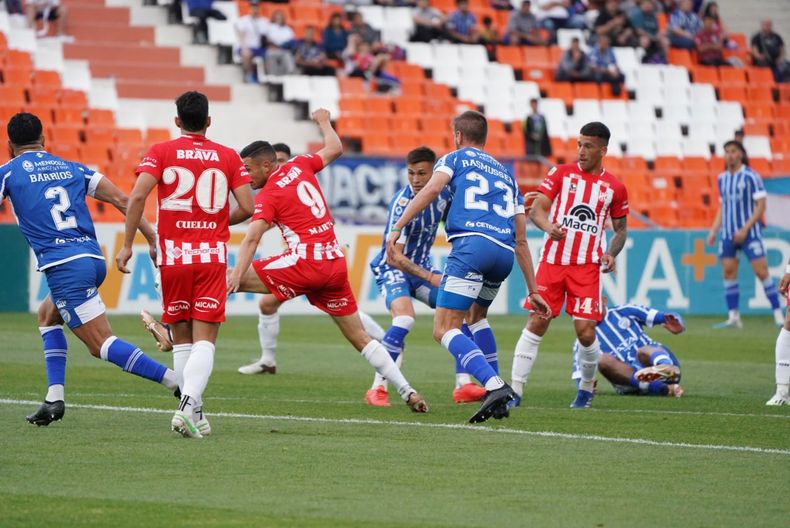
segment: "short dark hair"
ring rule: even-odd
[[[421,146],[414,149],[410,151],[407,155],[406,160],[407,164],[414,164],[422,162],[428,162],[432,164],[436,163],[436,153],[431,149],[425,146]]]
[[[209,112],[209,105],[207,97],[202,93],[195,91],[188,91],[179,96],[176,100],[177,114],[181,121],[183,129],[190,132],[195,132],[200,131],[206,128]]]
[[[462,113],[453,120],[453,128],[457,133],[459,130],[468,141],[476,144],[483,145],[486,143],[487,135],[487,121],[484,115],[479,112],[470,110]]]
[[[276,155],[275,150],[271,144],[265,141],[258,140],[251,143],[242,149],[240,153],[240,158],[254,158],[263,157],[269,160],[273,160],[276,159]]]
[[[7,125],[7,134],[11,143],[18,146],[33,144],[38,142],[42,134],[43,129],[41,121],[36,115],[30,113],[22,112],[14,115],[9,121]]]
[[[742,163],[749,166],[748,155],[742,142],[733,139],[728,141],[724,143],[723,148],[724,150],[729,146],[735,146],[741,151],[742,155]]]
[[[595,137],[602,139],[605,145],[608,145],[611,134],[607,126],[600,122],[591,122],[584,125],[580,130],[580,135]]]
[[[289,159],[291,156],[291,150],[289,146],[287,144],[283,143],[276,143],[272,145],[272,147],[275,152],[284,152]]]

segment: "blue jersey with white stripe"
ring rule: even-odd
[[[718,188],[720,196],[721,214],[722,221],[719,236],[723,239],[731,240],[736,232],[743,227],[754,212],[756,205],[755,201],[766,197],[766,192],[761,178],[756,172],[746,165],[742,165],[740,169],[734,173],[727,171],[722,172],[718,177]],[[761,222],[757,221],[750,230],[748,238],[760,238],[762,233]]]
[[[624,304],[608,309],[604,318],[596,327],[596,335],[599,341],[601,352],[609,354],[628,364],[634,363],[640,347],[658,344],[644,332],[644,327],[652,327],[656,318],[661,313],[654,309],[640,305],[630,304]],[[574,358],[578,350],[579,344],[577,340],[574,344]]]
[[[437,230],[450,200],[450,189],[444,189],[436,199],[410,222],[402,231],[398,243],[404,243],[404,256],[416,264],[430,270],[432,268],[430,260],[430,252],[436,237]],[[391,229],[398,221],[415,194],[410,184],[396,192],[391,202],[381,250],[369,265],[376,276],[391,268],[386,263],[386,241]]]
[[[524,202],[515,180],[504,166],[491,156],[476,148],[466,147],[444,155],[435,163],[434,171],[443,172],[451,177],[449,184],[453,197],[446,223],[447,240],[465,236],[482,236],[511,251],[515,246],[515,230],[514,215],[524,212]]]
[[[21,154],[0,167],[0,199],[10,198],[21,231],[36,255],[39,271],[68,261],[85,257],[103,259],[88,208],[85,201],[86,195],[92,195],[103,175],[81,164],[67,161],[43,151],[29,151]]]

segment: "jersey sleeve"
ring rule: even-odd
[[[515,214],[525,214],[526,210],[525,205],[524,195],[520,191],[517,183],[514,179],[515,193]]]
[[[450,153],[445,155],[438,159],[434,166],[433,172],[441,172],[447,175],[452,178],[454,174],[455,170],[455,153]]]
[[[162,162],[159,150],[158,145],[153,145],[148,151],[144,157],[143,157],[135,170],[135,174],[138,175],[144,172],[150,174],[158,181],[161,179],[162,169]]]
[[[301,166],[307,167],[314,173],[321,171],[324,167],[323,161],[319,155],[315,154],[308,154],[304,155],[300,155],[295,157],[293,161]]]
[[[629,212],[629,208],[626,187],[622,183],[618,182],[614,190],[614,194],[612,203],[610,207],[610,216],[615,219],[627,216]]]
[[[753,200],[758,200],[766,197],[767,195],[762,179],[757,173],[752,172],[750,175],[750,184],[752,192],[752,196]]]
[[[271,189],[264,189],[257,193],[255,197],[255,206],[251,221],[262,220],[271,225],[276,217],[276,196],[272,195]]]
[[[80,164],[75,164],[76,168],[76,171],[84,177],[85,189],[87,195],[93,197],[96,189],[100,181],[104,176],[99,171],[95,171],[84,165]]]
[[[541,185],[536,189],[553,201],[556,196],[560,191],[562,186],[562,176],[563,178],[562,170],[555,166],[549,170]]]
[[[652,327],[656,323],[656,319],[660,313],[659,311],[642,305],[628,304],[617,308],[617,311],[622,315],[632,319],[644,326]]]
[[[0,173],[0,202],[2,202],[8,194],[7,182],[11,175],[12,171],[9,165],[2,166],[2,173]]]

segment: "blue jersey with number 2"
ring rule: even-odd
[[[515,229],[514,214],[524,213],[524,202],[514,179],[503,165],[491,156],[476,148],[466,147],[447,154],[439,159],[435,164],[434,171],[443,172],[451,177],[449,186],[453,194],[453,198],[446,221],[447,240],[465,236],[482,236],[503,247],[512,251],[515,246]]]
[[[12,203],[19,227],[35,254],[39,271],[79,258],[85,257],[103,259],[88,208],[85,201],[86,195],[92,196],[101,178],[101,174],[81,164],[67,161],[43,151],[29,151],[21,154],[0,167],[0,200],[8,197]]]

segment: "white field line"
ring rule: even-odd
[[[782,449],[712,444],[698,444],[670,442],[636,438],[610,437],[598,435],[576,434],[547,431],[530,431],[508,428],[494,428],[461,424],[447,424],[367,419],[336,419],[312,417],[265,415],[219,412],[214,412],[209,416],[218,417],[263,420],[271,420],[348,425],[375,425],[470,431],[529,436],[534,437],[630,444],[661,447],[741,452],[790,456],[790,450]],[[83,409],[118,412],[132,412],[148,414],[172,414],[172,410],[149,408],[78,404],[69,403],[69,407]],[[7,399],[0,399],[0,404],[15,405],[39,405],[38,401]]]

